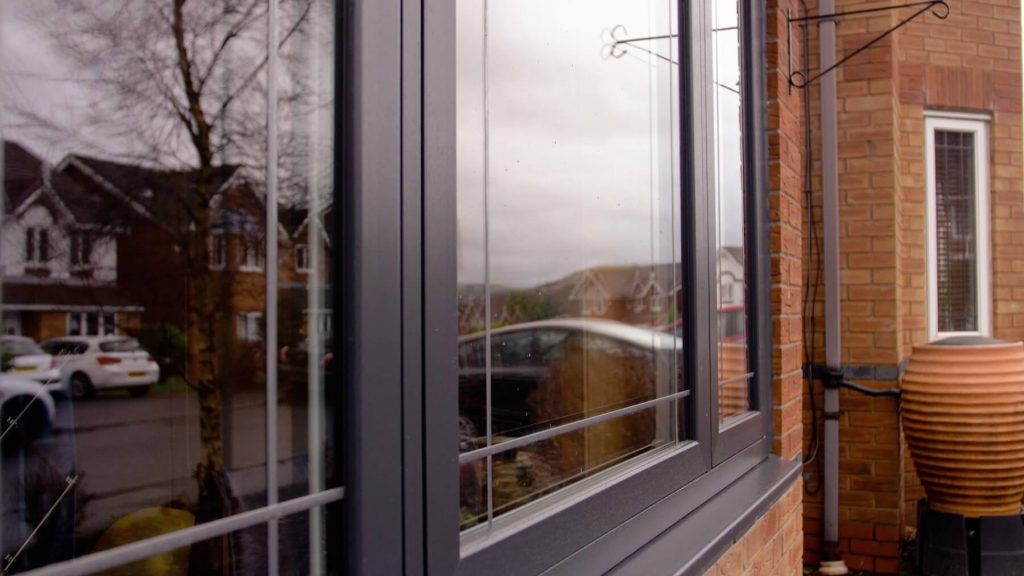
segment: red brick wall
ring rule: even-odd
[[[803,214],[802,184],[803,176],[802,103],[800,91],[788,89],[788,66],[786,9],[795,10],[799,3],[783,0],[768,0],[767,5],[767,96],[769,160],[768,173],[770,236],[772,290],[773,360],[773,452],[784,458],[792,458],[800,453],[803,428],[801,417],[802,322],[801,307],[803,270],[801,261]],[[798,39],[791,47],[795,50],[801,49]]]
[[[709,576],[773,575],[790,576],[801,574],[803,541],[801,527],[801,487],[799,481],[763,515],[755,523],[705,574]]]
[[[925,208],[924,110],[937,109],[991,114],[990,141],[993,321],[995,337],[1018,339],[1024,337],[1024,197],[1022,169],[1020,0],[952,1],[949,19],[941,20],[925,14],[837,70],[838,97],[840,196],[840,245],[843,363],[890,370],[910,355],[913,345],[927,340]],[[898,544],[914,524],[914,503],[922,494],[899,431],[898,403],[885,399],[872,399],[843,392],[840,425],[840,546],[849,567],[882,573],[896,573]],[[838,51],[845,55],[913,12],[899,11],[863,17],[846,17],[838,24]],[[821,453],[806,469],[805,524],[808,563],[818,562],[821,540],[821,499],[817,489]],[[815,161],[813,204],[820,234],[818,92],[812,90]],[[815,362],[823,362],[821,289],[816,302],[806,310],[819,316],[813,334],[805,321],[805,339],[816,346]],[[888,6],[892,3],[837,0],[837,10]],[[810,396],[804,396],[805,451],[811,450]],[[818,263],[807,251],[811,238],[805,240],[804,267],[812,275]],[[860,383],[882,387],[895,386],[895,381]],[[816,395],[820,439],[821,390]],[[812,34],[811,54],[818,50]],[[812,56],[811,69],[817,69],[817,59]]]
[[[768,0],[766,11],[767,43],[766,47],[768,170],[773,341],[772,346],[773,378],[772,385],[773,453],[785,459],[800,458],[803,423],[801,418],[802,392],[801,376],[803,340],[801,303],[803,270],[801,257],[803,221],[802,181],[803,177],[802,93],[788,90],[788,66],[786,9],[798,10],[797,0]],[[773,574],[788,576],[801,573],[803,549],[802,489],[799,481],[728,550],[707,573],[712,575]],[[801,44],[797,38],[792,47],[799,52]]]

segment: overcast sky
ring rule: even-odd
[[[488,239],[491,283],[522,288],[557,279],[590,266],[650,264],[678,261],[678,192],[678,139],[670,133],[680,114],[672,104],[679,68],[634,48],[622,59],[601,57],[610,29],[622,24],[631,38],[674,33],[674,1],[622,2],[618,0],[520,0],[489,2],[486,73],[484,67],[483,2],[458,2],[458,179],[460,284],[484,282],[484,239]],[[722,170],[715,171],[724,190],[720,244],[736,244],[742,240],[739,180],[738,98],[732,91],[717,89],[720,111]],[[736,33],[726,33],[733,46],[719,54],[721,68],[737,70]],[[735,3],[723,2],[720,26],[735,26]],[[672,42],[647,42],[638,45],[674,58]],[[720,83],[735,87],[738,75],[725,73]]]
[[[89,90],[87,79],[69,66],[47,32],[39,27],[39,23],[47,20],[41,16],[56,8],[53,0],[0,0],[0,124],[3,128],[5,137],[21,141],[47,160],[55,163],[69,150],[53,148],[20,119],[13,116],[13,107],[28,108],[58,125],[71,127],[84,125],[82,104],[90,99],[82,95]],[[84,140],[89,140],[89,135],[78,132]]]

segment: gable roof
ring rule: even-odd
[[[104,188],[141,209],[145,214],[158,222],[174,225],[185,220],[188,209],[197,207],[195,194],[185,193],[196,189],[198,180],[198,170],[169,170],[153,168],[107,160],[81,155],[69,155],[56,168],[63,173],[67,173],[69,167],[75,167]],[[240,167],[233,165],[214,167],[209,184],[215,194],[229,181]]]
[[[743,246],[724,246],[720,248],[720,252],[723,252],[729,255],[735,261],[742,266],[745,260],[745,251]]]
[[[289,237],[297,241],[301,241],[303,236],[308,234],[309,216],[309,210],[306,206],[293,205],[289,206],[282,206],[279,211],[279,221],[281,225],[287,232]],[[328,247],[332,244],[334,227],[333,208],[333,202],[329,202],[321,209],[319,219],[321,231]]]
[[[4,195],[4,212],[9,214],[14,212],[29,196],[43,184],[44,163],[34,154],[21,144],[13,141],[3,141],[3,163],[2,170]]]
[[[48,180],[49,189],[71,215],[75,224],[91,226],[103,226],[111,223],[111,216],[118,208],[115,201],[111,198],[90,192],[77,182],[68,176],[55,172]]]

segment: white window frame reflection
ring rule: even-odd
[[[73,270],[90,269],[93,265],[93,257],[96,239],[89,231],[81,230],[73,230],[68,234],[69,257],[69,265]]]
[[[116,312],[88,311],[67,312],[65,325],[66,327],[66,335],[71,336],[103,336],[116,334],[118,326]],[[94,330],[89,330],[90,320],[93,320],[92,324],[97,328]]]
[[[209,267],[212,270],[225,270],[227,261],[227,238],[223,231],[214,231],[209,234],[208,241]]]
[[[309,273],[311,269],[310,266],[310,252],[309,245],[303,243],[295,245],[295,270],[300,273]]]
[[[27,265],[34,267],[49,267],[53,258],[52,250],[53,246],[49,227],[43,226],[28,226],[25,235],[24,259]]]
[[[238,237],[238,270],[242,272],[256,273],[264,271],[266,256],[263,244],[259,239],[244,236]]]

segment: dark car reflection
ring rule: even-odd
[[[462,337],[459,342],[459,401],[460,453],[487,445],[489,385],[491,445],[640,403],[677,391],[681,366],[680,339],[669,334],[607,320],[559,319],[513,325],[490,331],[490,364],[486,355],[488,335],[482,332]],[[668,438],[669,414],[664,407],[645,409],[532,443],[519,449],[500,452],[494,459],[492,477],[495,511],[512,508],[647,449]],[[479,518],[488,476],[479,461],[461,468],[463,526],[470,526]]]

